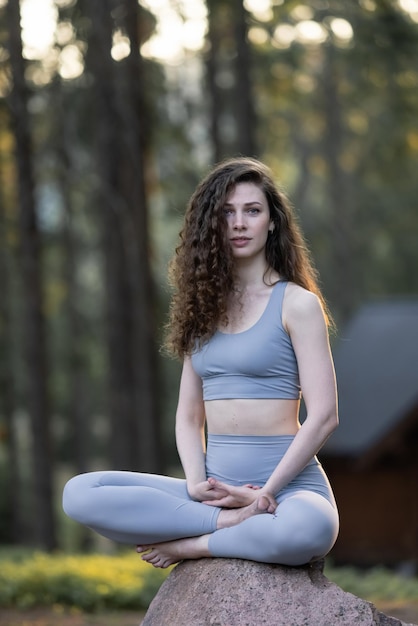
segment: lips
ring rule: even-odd
[[[234,237],[236,238],[232,238],[231,241],[232,245],[236,247],[243,247],[251,241],[251,239],[247,237]]]

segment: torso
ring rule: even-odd
[[[212,434],[257,435],[265,436],[282,435],[295,435],[300,427],[299,418],[299,411],[300,401],[295,399],[241,399],[222,399],[206,401],[205,405],[206,419],[208,432]],[[271,295],[272,286],[264,285],[253,293],[243,294],[239,303],[235,303],[230,309],[228,326],[218,328],[221,332],[234,334],[243,332],[251,328],[260,318],[265,310]]]
[[[205,402],[206,419],[208,432],[214,434],[257,435],[265,436],[280,435],[295,435],[300,427],[298,418],[300,401],[296,400],[270,399],[227,399],[225,400],[213,400]]]

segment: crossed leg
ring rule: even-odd
[[[209,550],[208,546],[210,534],[206,534],[201,536],[181,539],[152,545],[137,545],[137,552],[142,554],[142,560],[151,563],[154,567],[165,568],[184,559],[195,559],[212,556]],[[269,499],[261,495],[257,500],[248,506],[237,509],[222,509],[218,517],[217,524],[217,529],[230,528],[239,524],[253,516],[267,513],[271,515]]]
[[[96,472],[77,476],[68,482],[64,491],[64,509],[69,516],[105,536],[121,543],[137,545],[143,559],[157,567],[165,567],[180,560],[207,557],[240,558],[262,562],[300,565],[327,553],[335,541],[338,530],[338,514],[336,508],[324,497],[314,492],[302,490],[278,498],[279,505],[273,515],[269,510],[270,503],[262,496],[254,503],[240,509],[222,509],[190,500],[184,480],[166,477],[128,472]]]

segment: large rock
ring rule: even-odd
[[[236,559],[203,559],[194,561],[184,561],[174,568],[151,603],[141,626],[263,626],[379,626],[412,626],[381,613],[370,603],[342,590],[323,575],[323,563],[298,567],[271,565]]]

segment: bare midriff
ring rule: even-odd
[[[215,434],[246,435],[274,436],[281,435],[295,435],[300,427],[298,416],[300,401],[295,399],[222,399],[218,400],[205,401],[205,408],[208,433]]]

